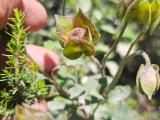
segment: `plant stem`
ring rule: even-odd
[[[90,56],[90,59],[96,64],[99,69],[99,71],[102,67],[100,63],[96,57],[94,56]]]
[[[135,44],[137,43],[144,34],[145,33],[145,29],[143,29],[139,34],[136,39],[135,39],[132,41],[128,50],[119,67],[116,73],[116,74],[113,79],[109,86],[105,88],[103,92],[103,96],[109,95],[108,94],[110,91],[115,85],[115,83],[116,85],[118,81],[123,70],[125,64],[128,59],[127,59],[130,53],[130,52]]]
[[[57,81],[49,77],[47,77],[47,81],[53,84],[56,88],[56,89],[61,96],[67,99],[69,99],[69,94],[62,88],[60,86],[57,82]]]
[[[65,11],[66,3],[67,0],[63,0],[62,13],[63,17],[65,15]]]
[[[145,61],[145,62],[147,65],[151,65],[151,63],[150,59],[148,55],[145,51],[140,50],[134,53],[129,56],[128,57],[125,64],[131,59],[135,57],[136,56],[141,55]]]
[[[117,45],[121,39],[124,32],[127,26],[128,22],[123,22],[120,33],[119,33],[117,38],[116,39],[114,43],[107,54],[105,54],[103,58],[102,63],[101,73],[104,78],[105,76],[105,67],[106,61],[111,53],[112,53],[113,49],[114,51]]]
[[[141,54],[143,57],[146,63],[146,65],[151,65],[151,62],[149,57],[147,53],[146,52],[142,52],[142,54]]]

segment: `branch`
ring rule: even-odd
[[[115,85],[115,83],[116,85],[120,77],[123,70],[124,66],[126,63],[128,59],[127,59],[130,53],[130,52],[135,44],[139,41],[144,34],[145,33],[145,29],[143,29],[139,34],[136,39],[135,39],[132,41],[128,50],[119,67],[116,74],[113,79],[109,86],[105,88],[103,92],[103,96],[109,95],[107,94],[111,91],[109,90],[113,90],[112,89]]]

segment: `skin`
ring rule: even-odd
[[[35,45],[29,44],[25,46],[26,48],[26,52],[31,59],[38,65],[41,71],[49,74],[52,72],[54,72],[55,73],[58,69],[59,63],[59,59],[57,55],[58,54],[56,54],[52,51],[51,50]]]
[[[14,8],[18,8],[24,12],[26,13],[25,22],[25,27],[30,27],[29,31],[36,31],[44,27],[46,23],[47,19],[47,13],[44,7],[36,0],[0,0],[0,26],[1,28],[5,27],[7,22],[8,22],[8,18],[12,16],[13,14],[13,10]]]
[[[25,27],[30,27],[31,32],[32,31],[36,31],[44,27],[46,23],[47,19],[47,13],[43,6],[36,0],[22,0],[21,7],[20,5],[21,10],[25,12],[26,14],[25,23]]]
[[[25,25],[24,23],[25,28],[29,28],[30,29],[28,30],[33,32],[38,30],[44,27],[46,23],[47,19],[47,13],[44,7],[36,0],[0,0],[0,27],[1,29],[5,27],[7,22],[9,22],[8,19],[10,17],[13,15],[13,10],[14,8],[18,8],[22,11],[26,13],[25,20]],[[27,45],[26,47],[26,51],[29,57],[39,66],[42,71],[49,73],[59,64],[58,56],[53,52],[49,50],[37,46],[31,45]],[[4,54],[6,50],[5,51],[6,45],[6,41],[2,39],[0,39],[0,69],[1,69],[6,66],[5,61],[6,63],[6,58],[1,54]],[[36,54],[39,53],[41,54]]]

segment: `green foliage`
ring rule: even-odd
[[[8,24],[10,29],[5,32],[10,36],[10,40],[7,44],[6,50],[7,52],[4,56],[8,57],[7,58],[7,67],[5,67],[2,71],[0,84],[4,84],[4,88],[1,88],[0,97],[0,114],[7,115],[13,114],[14,112],[14,108],[16,104],[27,103],[29,104],[35,100],[35,98],[42,97],[46,94],[47,90],[45,86],[45,82],[36,75],[38,70],[36,66],[31,62],[28,61],[27,56],[25,52],[25,38],[27,33],[23,26],[25,14],[22,13],[16,9],[14,11],[14,18],[10,18],[11,23]]]
[[[152,24],[149,28],[155,28],[159,25],[159,20],[154,21],[154,17],[157,18],[156,14],[159,7],[158,4],[159,0],[138,0],[144,2],[134,7],[141,11],[139,12],[134,12],[128,17],[131,21],[128,22],[127,27],[124,32],[122,32],[121,40],[107,59],[105,66],[105,76],[102,78],[100,67],[97,61],[101,61],[104,55],[108,53],[111,47],[113,41],[115,43],[122,30],[121,24],[124,25],[120,19],[115,19],[115,10],[119,1],[115,0],[68,0],[66,3],[65,13],[70,14],[75,13],[75,8],[82,8],[83,11],[87,11],[88,15],[92,19],[93,23],[95,23],[101,34],[101,42],[98,41],[97,45],[92,43],[95,47],[94,53],[98,60],[93,59],[86,56],[80,56],[84,53],[87,55],[91,55],[93,51],[92,47],[84,46],[87,44],[80,44],[72,41],[70,42],[66,41],[66,36],[74,30],[70,17],[57,15],[56,17],[56,21],[58,25],[58,32],[62,30],[65,32],[58,35],[60,42],[62,46],[59,45],[58,40],[55,34],[56,32],[56,26],[52,27],[52,22],[48,24],[51,28],[46,27],[46,29],[33,33],[29,37],[31,42],[42,45],[47,48],[51,49],[58,53],[62,64],[57,73],[54,77],[55,81],[52,81],[54,85],[48,84],[47,85],[50,89],[47,99],[49,110],[55,120],[83,120],[85,119],[96,120],[159,120],[159,113],[156,101],[148,102],[145,97],[140,95],[135,86],[135,75],[139,61],[138,59],[131,60],[132,56],[137,56],[136,52],[137,48],[141,48],[141,44],[137,44],[137,42],[133,41],[137,35],[139,31],[143,26],[140,26],[136,23],[144,23],[148,25],[149,19],[150,19]],[[26,58],[24,50],[20,58],[25,68],[19,70],[24,70],[24,74],[21,75],[23,83],[19,83],[20,86],[26,85],[28,89],[24,89],[26,95],[23,95],[26,103],[32,103],[33,99],[42,95],[47,91],[44,89],[45,83],[42,78],[37,76],[37,69],[32,62],[29,68],[21,58]],[[25,119],[27,115],[31,119],[39,119],[44,117],[49,118],[48,114],[37,110],[38,111],[22,106],[16,106],[16,112],[19,118],[16,119]],[[0,95],[2,101],[0,105],[7,114],[15,112],[13,109],[9,109],[13,104],[10,102],[15,94],[11,95],[9,89],[12,93],[13,88],[17,88],[19,90],[13,82],[10,82],[15,86],[8,88],[4,88]],[[53,7],[50,3],[56,3],[56,2],[63,6],[59,0],[41,0],[48,9],[48,13],[51,13],[48,21],[53,21],[53,11],[51,8],[57,7],[57,4]],[[121,18],[125,16],[128,8],[133,0],[120,0],[126,2],[119,12]],[[105,88],[110,86],[116,74],[118,70],[118,77],[116,76],[117,82],[108,92],[105,98],[102,94]],[[128,62],[120,62],[121,58],[123,60],[130,45],[135,42],[136,43],[134,48],[127,57]],[[78,24],[83,24],[89,20],[82,17],[84,13],[78,16]],[[148,33],[146,38],[145,36],[141,43],[147,43],[151,46],[150,42],[148,40]],[[149,18],[150,14],[148,10],[148,3],[154,3],[151,9],[151,17]],[[64,89],[70,96],[64,96],[60,91]],[[125,63],[127,64],[121,78],[119,76],[122,72]],[[158,90],[157,80],[156,82],[156,88],[154,84],[154,92]],[[155,111],[151,115],[150,108],[154,108]],[[19,96],[14,98],[17,104],[18,97],[22,95],[18,94]],[[155,71],[158,72],[158,67],[154,67]],[[159,56],[159,51],[157,48],[156,52]],[[66,58],[75,59],[80,58],[76,60],[70,60]],[[60,6],[57,13],[61,12]],[[141,90],[141,86],[138,82],[138,86]],[[118,67],[123,65],[122,70]],[[14,75],[9,71],[9,75]],[[156,60],[153,56],[152,61]],[[88,27],[86,30],[91,31]],[[86,37],[90,37],[89,33]],[[87,42],[91,41],[87,38]],[[8,82],[4,81],[3,82],[8,84]],[[134,17],[138,15],[138,18]],[[155,38],[159,40],[159,37]],[[150,47],[147,46],[149,49],[150,52]],[[25,74],[26,78],[23,76]],[[156,77],[158,78],[158,73]],[[65,44],[68,43],[68,46]],[[67,58],[63,56],[67,56]]]
[[[110,85],[116,74],[119,67],[120,61],[125,55],[129,47],[132,39],[133,41],[143,26],[138,24],[144,24],[148,25],[150,21],[150,12],[148,9],[148,3],[149,1],[143,0],[144,1],[140,4],[135,7],[141,12],[133,12],[133,16],[129,16],[128,19],[130,19],[124,32],[122,37],[117,46],[112,52],[108,58],[105,67],[105,77],[101,76],[98,66],[95,61],[90,60],[87,56],[81,56],[81,49],[74,44],[67,48],[66,52],[70,53],[69,56],[79,58],[78,60],[70,60],[66,59],[62,53],[61,47],[57,45],[57,38],[55,38],[55,33],[51,39],[49,34],[55,32],[55,25],[52,29],[44,30],[50,32],[46,36],[50,38],[43,43],[45,47],[51,48],[59,54],[63,64],[60,68],[58,73],[56,77],[59,84],[70,94],[69,98],[65,98],[61,96],[57,96],[57,92],[53,91],[53,99],[49,101],[49,107],[54,117],[54,119],[59,120],[63,119],[70,120],[82,120],[86,119],[95,120],[117,120],[121,119],[128,120],[134,120],[135,118],[138,120],[144,119],[155,120],[159,120],[158,116],[158,112],[152,116],[142,104],[141,106],[141,98],[139,98],[139,94],[140,95],[135,86],[135,75],[139,61],[137,59],[130,62],[127,61],[125,68],[124,73],[119,79],[118,85],[115,84],[113,89],[108,93],[106,98],[103,97],[101,93],[105,87]],[[88,15],[96,25],[99,30],[101,34],[101,40],[95,47],[95,56],[101,61],[105,53],[107,54],[113,41],[115,43],[122,29],[121,25],[124,25],[120,19],[115,19],[115,14],[116,6],[119,1],[115,0],[84,0],[86,1],[78,0],[70,0],[66,2],[66,14],[72,14],[79,10],[75,8],[81,8],[84,12],[88,13]],[[121,0],[127,2],[123,16],[123,18],[126,13],[128,8],[133,1],[134,0]],[[134,49],[129,53],[136,53],[138,47],[142,47],[135,41]],[[143,102],[148,108],[151,104],[147,102],[145,96],[141,96],[144,100]],[[61,17],[62,19],[58,21],[62,24],[67,25],[65,21],[66,17]],[[147,43],[148,37],[144,35],[144,39],[141,41]],[[79,23],[79,24],[84,23],[86,19]],[[61,38],[65,38],[62,33]],[[156,108],[156,105],[152,105],[152,107]],[[138,18],[134,17],[138,15]],[[39,32],[40,35],[44,35]],[[122,69],[121,71],[118,74],[121,74]],[[143,112],[139,113],[139,110]],[[76,51],[74,55],[74,50]],[[139,0],[140,3],[142,0]],[[145,116],[144,114],[148,114]]]

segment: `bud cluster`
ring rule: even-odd
[[[128,21],[129,19],[133,19],[142,24],[149,25],[153,25],[151,26],[156,27],[160,22],[160,0],[120,0],[117,11],[117,16],[120,17],[124,17],[124,21]]]

